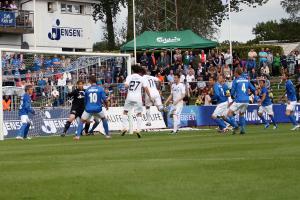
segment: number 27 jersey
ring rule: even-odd
[[[143,77],[138,74],[133,74],[128,76],[127,77],[125,83],[127,86],[128,84],[128,91],[126,101],[129,101],[142,103],[142,88],[148,87],[147,86],[146,80]]]

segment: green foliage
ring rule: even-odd
[[[300,22],[293,21],[289,19],[281,19],[279,23],[276,21],[270,21],[259,23],[253,28],[253,32],[256,36],[256,40],[280,40],[299,41],[300,39],[300,34],[299,36],[300,30]]]
[[[252,49],[254,49],[257,53],[258,54],[262,48],[266,49],[266,48],[270,49],[273,53],[274,54],[279,53],[281,55],[283,54],[283,50],[282,47],[278,46],[268,45],[250,45],[252,46],[246,45],[239,45],[237,46],[233,46],[233,52],[237,52],[239,57],[242,59],[247,59],[248,57],[248,52]],[[221,46],[217,49],[220,49],[222,52],[226,52],[229,47],[230,46]]]
[[[299,17],[300,9],[300,0],[282,0],[281,3],[281,4],[286,11],[286,12],[290,14],[290,19],[294,21],[298,21],[299,23],[300,19],[300,15]]]

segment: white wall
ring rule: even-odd
[[[15,48],[20,49],[21,47],[21,35],[7,34],[0,34],[0,48]]]
[[[36,41],[37,49],[60,50],[63,48],[74,48],[85,49],[88,51],[92,51],[93,41],[93,20],[91,15],[83,15],[69,14],[61,13],[61,2],[56,2],[57,7],[55,12],[51,13],[48,12],[48,2],[46,1],[36,0],[36,22],[34,27],[36,35]],[[71,28],[71,30],[81,30],[80,33],[81,33],[80,37],[68,36],[61,36],[60,40],[52,40],[48,38],[48,34],[52,32],[52,28],[57,26],[55,22],[58,18],[60,21],[60,25],[56,27],[61,28],[66,27],[67,29]],[[34,34],[24,34],[24,41],[29,43],[31,50],[34,46]],[[22,8],[23,9],[33,10],[33,2],[31,1],[23,5]]]

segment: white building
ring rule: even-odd
[[[67,0],[63,1],[39,0],[20,0],[20,10],[16,15],[16,26],[14,30],[11,26],[12,31],[8,32],[5,26],[6,33],[2,34],[3,37],[0,37],[0,47],[21,48],[22,43],[25,47],[29,46],[30,49],[35,49],[59,51],[92,51],[93,42],[93,32],[95,24],[92,17],[92,3],[95,1],[83,0],[75,0],[71,1]],[[23,23],[22,27],[17,25]]]

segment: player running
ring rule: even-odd
[[[300,125],[296,122],[296,118],[294,114],[296,107],[297,103],[296,92],[295,88],[292,82],[289,78],[289,75],[286,73],[284,73],[282,77],[282,81],[286,83],[285,84],[286,89],[285,94],[281,97],[281,101],[286,95],[287,99],[286,114],[289,118],[293,125],[292,131],[296,130],[300,128]]]
[[[141,138],[140,131],[141,133],[142,115],[143,108],[142,97],[142,87],[146,93],[149,97],[151,96],[149,90],[147,86],[147,83],[143,76],[144,74],[144,69],[141,67],[137,65],[133,65],[132,68],[133,74],[127,76],[125,83],[125,86],[128,90],[127,95],[124,106],[124,110],[122,118],[122,122],[123,128],[121,135],[124,136],[128,130],[129,125],[128,112],[132,110],[136,113],[137,125],[137,129],[135,133],[137,134],[138,138]]]
[[[245,117],[244,115],[246,111],[249,104],[249,88],[251,92],[255,93],[255,88],[250,82],[250,81],[241,76],[242,74],[242,70],[238,67],[235,71],[235,75],[236,79],[233,82],[231,92],[232,97],[233,95],[234,101],[233,103],[230,107],[227,115],[228,117],[228,121],[233,128],[233,134],[235,134],[238,127],[234,117],[234,113],[239,112],[239,118],[240,128],[241,126],[240,134],[245,134],[245,128],[246,122]]]
[[[29,131],[30,126],[32,122],[31,121],[29,118],[28,114],[31,113],[31,114],[35,114],[35,112],[31,105],[31,96],[33,92],[33,88],[31,85],[27,85],[26,87],[25,85],[25,94],[23,95],[21,99],[21,103],[19,109],[19,114],[21,121],[22,125],[21,126],[17,137],[16,138],[17,140],[30,139],[32,139],[31,138],[27,136]]]
[[[228,110],[228,104],[229,106],[227,91],[229,91],[228,88],[224,87],[224,79],[223,75],[219,75],[217,79],[219,80],[216,83],[216,79],[212,77],[209,78],[209,82],[213,87],[213,94],[212,98],[216,100],[217,102],[217,106],[212,115],[212,120],[213,118],[219,127],[219,131],[223,133],[227,131],[226,125],[223,119],[224,113],[226,113]]]
[[[106,100],[106,96],[103,88],[99,86],[97,86],[96,81],[97,83],[96,77],[92,75],[89,79],[91,86],[85,90],[85,109],[81,117],[81,121],[77,129],[77,134],[74,138],[75,140],[79,140],[80,139],[81,131],[82,133],[84,123],[88,123],[92,117],[97,120],[101,119],[103,124],[103,127],[105,131],[105,134],[106,138],[110,138],[108,127],[108,123],[106,118],[102,110],[102,104],[104,104],[107,110],[108,108],[108,104]]]
[[[145,101],[146,111],[147,121],[146,126],[151,126],[151,119],[150,108],[151,106],[155,106],[159,109],[158,110],[162,112],[164,109],[164,107],[162,103],[161,97],[157,88],[157,87],[156,83],[160,83],[159,79],[156,77],[148,75],[144,75],[143,77],[144,77],[147,83],[147,86],[151,96],[149,97],[146,93],[145,96]]]
[[[182,83],[180,83],[180,74],[176,74],[174,77],[174,82],[171,87],[171,93],[170,95],[167,99],[165,103],[166,106],[172,99],[173,103],[171,106],[170,112],[173,117],[173,131],[170,133],[176,134],[180,125],[180,118],[181,112],[183,108],[183,104],[184,104],[183,100],[186,94],[186,86]]]
[[[76,89],[69,93],[68,92],[68,97],[73,99],[70,113],[69,118],[65,125],[63,133],[60,135],[63,137],[65,136],[69,128],[73,121],[77,119],[77,118],[81,118],[82,114],[84,111],[84,103],[85,91],[83,87],[83,81],[77,81],[77,85]],[[88,133],[89,127],[89,123],[85,124],[85,132]],[[99,125],[99,121],[96,121],[95,124]]]
[[[268,128],[270,125],[270,123],[264,118],[263,113],[267,113],[269,116],[274,126],[273,129],[277,129],[278,127],[276,122],[274,118],[273,105],[270,97],[269,96],[269,92],[265,85],[265,80],[259,80],[260,92],[259,96],[260,98],[258,104],[259,106],[258,115],[262,121],[265,125],[265,128]]]

